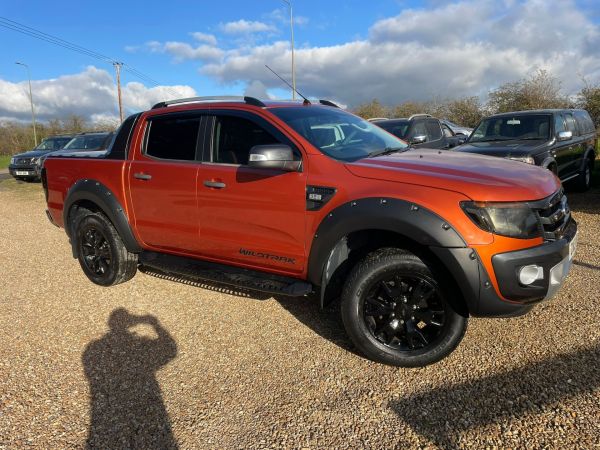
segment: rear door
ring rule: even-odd
[[[248,166],[248,155],[252,146],[279,143],[290,145],[295,151],[298,158],[302,158],[301,153],[283,133],[264,119],[252,113],[240,111],[218,111],[210,118],[206,136],[206,146],[209,150],[205,162],[199,170],[198,189],[198,205],[201,240],[201,252],[206,257],[227,263],[235,263],[253,267],[275,270],[292,275],[301,273],[305,263],[304,235],[306,207],[306,173],[253,168]]]
[[[197,200],[197,177],[199,165],[199,156],[206,117],[200,112],[187,112],[151,116],[142,126],[145,127],[143,141],[135,153],[128,172],[129,192],[135,223],[135,229],[143,243],[158,250],[188,253],[197,253],[199,245],[199,234]]]

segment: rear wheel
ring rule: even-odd
[[[342,296],[342,318],[346,331],[358,349],[370,359],[392,365],[406,367],[421,367],[438,361],[453,351],[461,340],[466,330],[467,319],[455,312],[448,301],[451,294],[443,290],[439,280],[422,260],[412,253],[397,249],[382,249],[366,258],[355,266],[346,282]]]
[[[75,216],[75,222],[72,228],[79,263],[87,277],[96,284],[103,286],[112,286],[127,281],[133,277],[137,270],[137,255],[128,251],[122,241],[115,228],[105,215],[99,212],[93,212],[82,208]]]

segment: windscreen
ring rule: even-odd
[[[347,161],[353,161],[367,157],[371,154],[384,151],[388,149],[405,149],[409,146],[404,142],[371,123],[351,114],[338,109],[313,106],[300,106],[298,107],[281,107],[271,108],[269,111],[281,119],[312,144],[326,155],[338,160]]]
[[[492,117],[483,120],[474,131],[467,142],[484,142],[514,140],[548,140],[550,137],[550,123],[551,115],[517,115],[512,116]]]

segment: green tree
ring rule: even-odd
[[[497,113],[524,110],[551,108],[561,108],[569,106],[568,98],[562,94],[560,81],[545,70],[540,70],[528,78],[517,81],[506,83],[489,93],[488,109],[493,113]]]
[[[600,128],[600,84],[592,85],[586,80],[584,80],[584,86],[577,96],[577,106],[588,111],[597,129]]]
[[[376,99],[375,99],[368,103],[364,103],[355,108],[354,113],[357,115],[366,119],[377,117],[389,117],[390,112],[388,108],[383,105]]]
[[[483,107],[479,98],[475,96],[469,97],[447,101],[445,105],[446,112],[443,117],[457,124],[464,126],[472,127],[476,126],[480,119],[485,115]]]

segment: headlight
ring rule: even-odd
[[[474,202],[461,202],[461,207],[476,225],[482,229],[489,232],[504,236],[525,239],[537,237],[541,235],[538,219],[536,215],[528,205],[523,203],[496,203]]]
[[[507,157],[507,159],[518,161],[534,165],[535,163],[535,161],[533,157],[529,156],[517,157],[518,156],[513,156],[511,157]]]
[[[31,158],[31,164],[39,164],[40,160],[39,156],[38,158]]]
[[[15,159],[16,158],[12,157],[10,159],[10,164],[13,165],[15,164]]]

